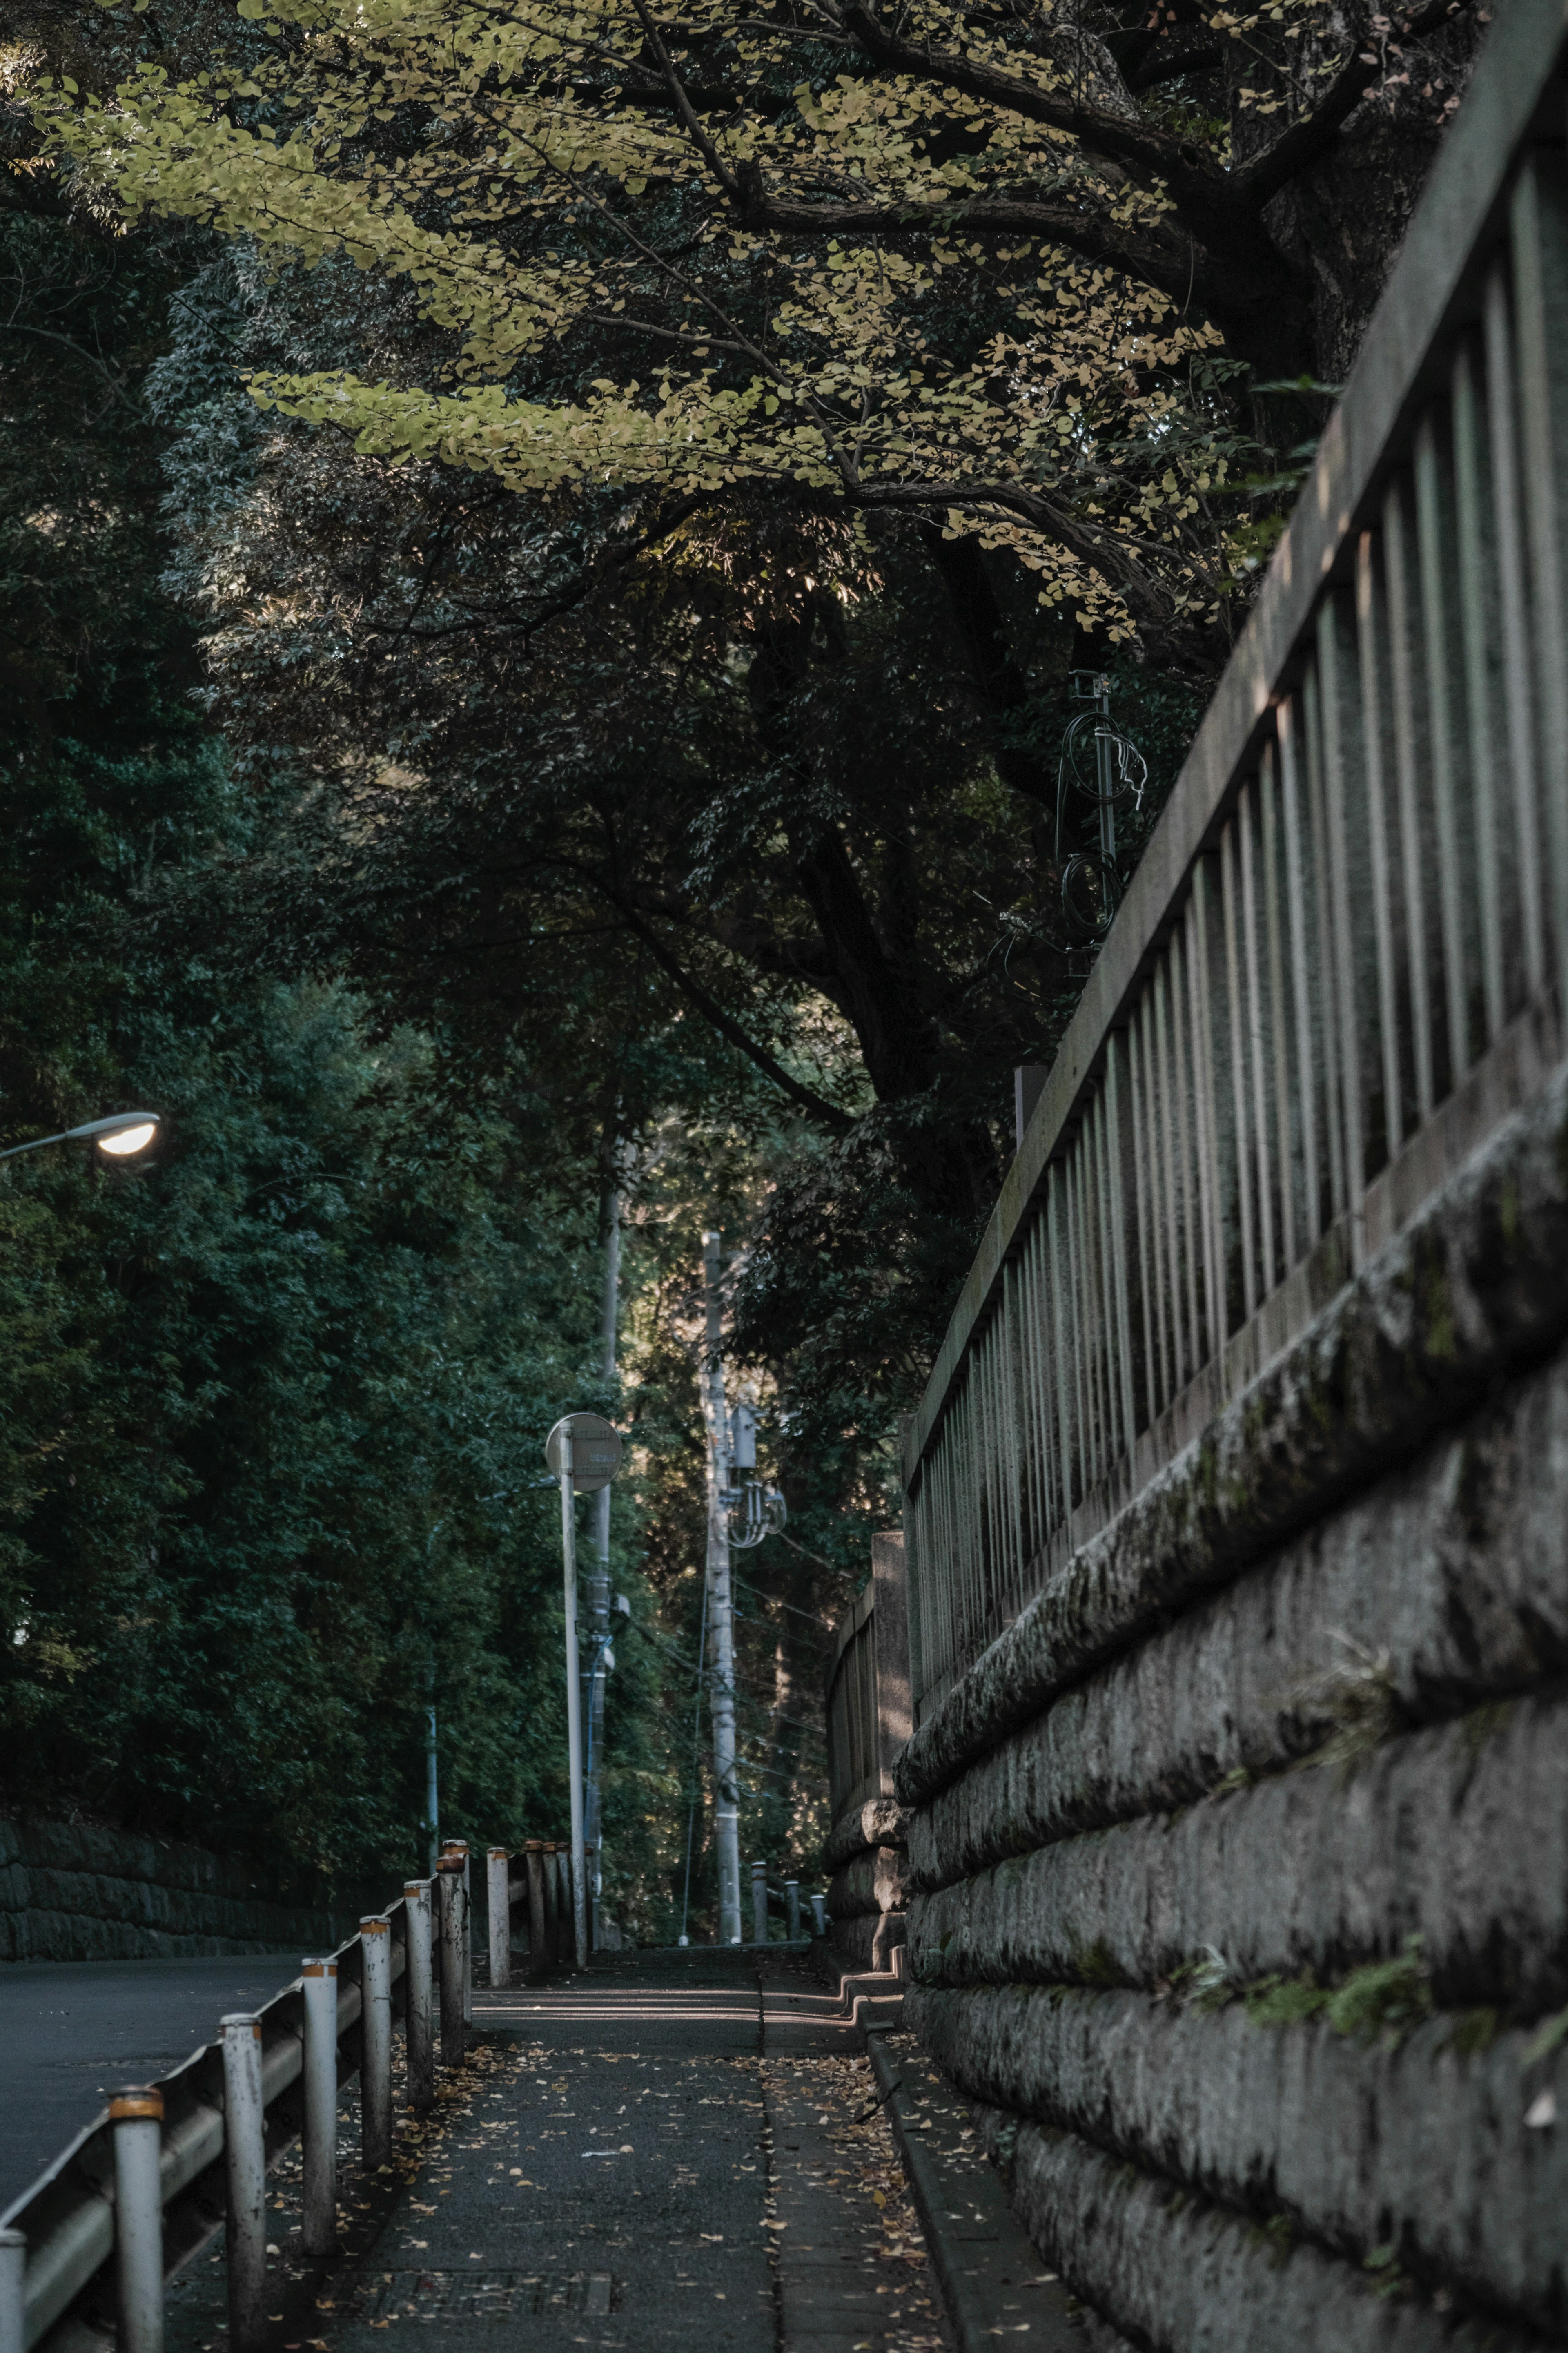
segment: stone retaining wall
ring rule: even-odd
[[[908,1822],[911,1989],[905,2015],[976,2110],[1037,2244],[1090,2307],[1085,2343],[1106,2353],[1479,2353],[1568,2343],[1568,1082],[1508,1125],[1178,1461],[1075,1556],[918,1728],[898,1767]]]
[[[253,1866],[195,1848],[96,1825],[0,1817],[0,1961],[163,1957],[267,1951],[308,1951],[331,1946],[353,1931],[361,1915],[399,1892],[391,1883],[373,1892],[340,1889],[318,1905],[279,1901],[262,1888]]]

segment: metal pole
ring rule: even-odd
[[[489,1978],[491,1989],[506,1989],[510,1984],[510,1913],[509,1850],[492,1845],[487,1851],[487,1883]]]
[[[713,1652],[712,1676],[710,1689],[714,1749],[715,1793],[715,1839],[719,1880],[719,1943],[738,1945],[742,1940],[739,1798],[736,1771],[732,1604],[727,1514],[722,1497],[729,1485],[729,1437],[721,1349],[721,1239],[717,1230],[703,1234],[707,1357],[703,1391],[709,1440],[707,1578]]]
[[[226,2187],[226,2255],[229,2340],[232,2353],[248,2353],[265,2339],[266,2253],[264,2109],[262,2096],[262,2029],[258,2016],[226,2014],[220,2022],[225,2094],[225,2149]]]
[[[528,1892],[530,1966],[532,1970],[541,1970],[548,1967],[546,1916],[545,1846],[542,1841],[528,1840],[525,1847]]]
[[[575,1967],[584,1968],[587,1959],[584,1868],[581,1672],[576,1615],[575,1521],[572,1427],[568,1417],[563,1430],[561,1482],[571,1824],[571,1905]]]
[[[440,2007],[440,2056],[443,2066],[454,2067],[462,2063],[466,2052],[466,2033],[463,2011],[462,1960],[463,1868],[461,1859],[450,1854],[442,1856],[435,1881],[438,1905],[437,1942]]]
[[[162,2353],[163,2338],[163,2295],[161,2164],[163,2095],[153,2087],[131,2087],[111,2096],[109,2112],[112,2126],[115,2193],[114,2221],[119,2310],[118,2353]]]
[[[753,1941],[760,1945],[768,1943],[766,1862],[753,1862],[752,1865],[752,1898]]]
[[[0,2353],[25,2353],[26,2340],[25,2308],[25,2286],[26,2247],[26,2234],[16,2229],[0,2229]]]
[[[588,1583],[593,1664],[586,1695],[588,1732],[584,1795],[584,1836],[595,1851],[591,1886],[595,1914],[602,1887],[603,1823],[601,1785],[610,1587],[608,1574],[611,1518],[611,1488],[606,1484],[592,1496],[590,1510],[591,1533],[598,1564]],[[612,1177],[602,1201],[605,1250],[601,1313],[601,1373],[606,1382],[613,1381],[616,1373],[621,1194]]]
[[[825,1938],[826,1931],[826,1897],[819,1894],[813,1894],[809,1898],[812,1919],[812,1935],[818,1938]]]
[[[431,1889],[429,1881],[413,1881],[405,1883],[405,2050],[408,2103],[416,2113],[426,2112],[434,2103],[434,2060],[432,2025],[432,1956]]]
[[[799,1939],[801,1933],[801,1917],[799,1884],[795,1879],[787,1879],[784,1883],[786,1905],[786,1930],[788,1938],[793,1942]]]
[[[304,2025],[302,2245],[308,2255],[326,2255],[336,2251],[337,2032],[337,1964],[321,1957],[302,1962]]]
[[[390,2165],[392,2152],[391,2082],[392,2001],[390,1926],[384,1916],[369,1915],[361,1919],[362,1974],[362,2153],[364,2168],[369,2172]]]

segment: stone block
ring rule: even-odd
[[[910,1902],[913,1974],[930,1985],[1054,1980],[1152,1987],[1213,1946],[1242,1982],[1273,1971],[1329,1974],[1400,1952],[1409,1936],[1420,1935],[1442,2005],[1495,2004],[1526,2018],[1568,2003],[1568,1699],[1558,1694],[1508,1704],[1385,1741],[1352,1774],[1331,1765],[1285,1773],[1175,1814],[1151,1817],[1058,1842]]]
[[[1150,2353],[1541,2353],[1542,2338],[1490,2316],[1458,2314],[1386,2267],[1373,2274],[1282,2230],[1274,2231],[1093,2148],[1075,2135],[993,2114],[984,2114],[989,2141],[1008,2165],[1016,2210],[1039,2249],[1103,2317]]]
[[[1228,1774],[1268,1772],[1306,1754],[1335,1731],[1333,1677],[1342,1701],[1359,1667],[1365,1702],[1376,1701],[1370,1676],[1381,1673],[1394,1722],[1447,1716],[1568,1670],[1568,1358],[1560,1354],[1545,1367],[1508,1385],[1478,1414],[1363,1496],[1331,1514],[1279,1554],[1058,1700],[909,1819],[911,1883],[928,1890],[1057,1838],[1198,1799]]]
[[[1321,2016],[1288,2024],[1258,2023],[1237,2001],[1215,2014],[1132,1992],[1011,1986],[939,1993],[914,1987],[907,2014],[924,2045],[960,2090],[985,2105],[1076,2133],[1102,2151],[1269,2223],[1283,2215],[1300,2232],[1359,2263],[1389,2242],[1428,2280],[1444,2280],[1474,2301],[1550,2333],[1564,2328],[1564,2212],[1568,2211],[1568,2131],[1526,2127],[1524,2118],[1542,2092],[1552,2089],[1568,2118],[1568,2056],[1522,2064],[1528,2033],[1502,2031],[1485,2049],[1465,2049],[1466,2015],[1435,2017],[1395,2043],[1352,2040]]]

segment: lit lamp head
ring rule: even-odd
[[[95,1124],[95,1140],[100,1151],[117,1158],[127,1157],[142,1151],[156,1134],[160,1123],[157,1115],[139,1111]]]

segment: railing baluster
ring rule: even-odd
[[[1458,617],[1462,647],[1469,788],[1473,803],[1483,1006],[1487,1042],[1498,1036],[1508,1016],[1510,997],[1523,993],[1509,989],[1503,913],[1505,892],[1514,898],[1517,886],[1511,872],[1505,887],[1498,783],[1498,747],[1503,725],[1490,583],[1496,578],[1497,555],[1487,480],[1488,438],[1484,399],[1468,339],[1457,354],[1451,384]],[[1429,1091],[1421,1110],[1424,1118],[1432,1108]]]
[[[1157,1176],[1149,1112],[1144,1047],[1148,993],[1146,988],[1135,1010],[1129,1036],[1129,1097],[1131,1125],[1139,1278],[1143,1342],[1144,1395],[1147,1424],[1152,1426],[1160,1411],[1161,1370],[1156,1353],[1157,1310],[1154,1294],[1158,1283],[1157,1220],[1152,1211]]]
[[[1207,855],[1197,861],[1187,920],[1188,1037],[1194,1083],[1194,1139],[1197,1166],[1197,1198],[1205,1303],[1206,1357],[1222,1369],[1227,1332],[1223,1249],[1220,1217],[1213,1055],[1214,1015],[1209,976],[1210,860]]]
[[[1129,1289],[1128,1235],[1124,1179],[1125,1139],[1121,1097],[1131,1092],[1130,1041],[1124,1033],[1113,1032],[1109,1043],[1105,1103],[1108,1191],[1107,1209],[1110,1233],[1116,1357],[1120,1372],[1120,1406],[1121,1419],[1121,1451],[1131,1470],[1136,1434],[1134,1366]]]
[[[1450,665],[1455,657],[1451,592],[1443,574],[1443,551],[1450,491],[1435,417],[1429,409],[1416,429],[1415,467],[1416,552],[1421,586],[1424,664],[1431,738],[1431,782],[1435,818],[1441,950],[1439,962],[1445,1015],[1446,1072],[1440,1066],[1435,1079],[1438,1099],[1450,1091],[1469,1064],[1468,1020],[1465,989],[1460,867],[1456,805],[1458,752],[1450,684]]]
[[[1363,760],[1381,1054],[1384,1158],[1394,1158],[1405,1136],[1405,1089],[1402,1078],[1396,966],[1401,946],[1399,911],[1394,901],[1389,843],[1386,765],[1391,743],[1386,604],[1373,534],[1364,531],[1358,540],[1356,586],[1357,655],[1361,686]]]
[[[1294,1146],[1291,1107],[1296,1092],[1290,1078],[1289,1017],[1284,975],[1284,925],[1281,912],[1279,831],[1279,785],[1278,744],[1266,745],[1258,786],[1261,818],[1261,855],[1265,905],[1280,1215],[1281,1278],[1289,1273],[1297,1260],[1296,1219],[1296,1186],[1298,1154]]]
[[[1275,1176],[1270,1165],[1268,1071],[1265,1013],[1258,948],[1258,899],[1255,839],[1258,786],[1248,781],[1239,795],[1237,823],[1240,854],[1240,886],[1247,1015],[1247,1041],[1250,1057],[1253,1127],[1255,1143],[1262,1295],[1266,1297],[1279,1280],[1274,1213]]]
[[[1523,478],[1531,485],[1527,518],[1535,643],[1540,794],[1551,858],[1550,906],[1559,985],[1568,978],[1568,583],[1564,579],[1564,531],[1568,524],[1568,185],[1560,152],[1542,145],[1525,159],[1510,207]]]
[[[1222,832],[1220,849],[1221,894],[1229,1036],[1229,1071],[1234,1141],[1234,1159],[1244,1319],[1249,1323],[1256,1310],[1258,1294],[1249,1149],[1237,890],[1236,818]]]
[[[1535,810],[1536,737],[1531,638],[1527,604],[1523,494],[1519,468],[1518,418],[1513,328],[1508,276],[1500,262],[1489,272],[1484,294],[1489,433],[1492,462],[1492,504],[1500,604],[1502,663],[1525,979],[1531,993],[1538,989],[1544,974],[1542,877]],[[1457,1064],[1457,1074],[1468,1065],[1468,1050]]]

